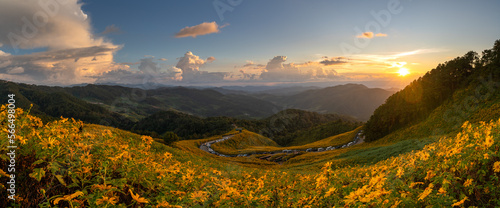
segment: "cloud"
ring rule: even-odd
[[[164,58],[160,58],[157,60],[163,61],[167,61],[169,59]]]
[[[357,38],[366,38],[370,39],[373,38],[374,35],[373,32],[366,32],[362,33],[363,34],[357,36]]]
[[[358,38],[365,38],[370,39],[374,37],[374,36],[377,37],[387,37],[387,34],[379,33],[378,33],[374,35],[374,33],[372,32],[365,32],[360,35],[356,36]]]
[[[127,69],[128,65],[118,64],[112,61],[112,53],[120,48],[113,46],[91,46],[93,47],[78,48],[48,51],[22,55],[0,56],[0,77],[7,78],[1,74],[9,74],[12,68],[23,67],[24,71],[16,70],[17,74],[24,76],[22,81],[35,84],[63,85],[79,83],[92,82],[96,79],[88,79],[92,76],[104,72],[120,68]],[[99,60],[92,61],[98,56]],[[13,81],[20,81],[22,80],[10,80]]]
[[[121,29],[113,24],[114,25],[111,25],[107,26],[103,32],[100,33],[102,34],[108,34],[113,33],[118,34],[122,33]]]
[[[225,72],[215,72],[199,71],[200,67],[216,59],[210,56],[207,60],[200,59],[200,57],[196,55],[189,51],[183,55],[185,56],[179,58],[176,68],[182,70],[182,78],[183,82],[199,83],[216,82],[224,81],[224,77],[229,74]]]
[[[92,77],[105,72],[118,69],[128,69],[129,66],[113,62],[114,52],[122,48],[93,34],[89,18],[81,8],[82,4],[78,0],[50,1],[54,5],[46,6],[38,0],[27,0],[25,1],[2,1],[2,7],[0,7],[0,42],[11,48],[18,50],[40,48],[47,49],[44,51],[21,55],[9,55],[3,54],[0,58],[0,79],[37,84],[56,85],[63,85],[93,82],[97,79]]]
[[[3,56],[9,56],[10,54],[5,52],[1,50],[0,51],[0,57]]]
[[[285,56],[276,56],[269,61],[260,75],[260,79],[264,81],[283,82],[281,81],[290,82],[297,82],[310,81],[310,80],[327,78],[331,79],[336,78],[338,74],[335,70],[322,68],[317,62],[310,61],[302,64],[289,63],[291,64],[284,64],[288,58]]]
[[[247,73],[244,69],[240,69],[239,72],[242,74],[242,78],[240,79],[247,80],[255,80],[257,76],[257,74],[253,74]]]
[[[195,55],[190,51],[189,51],[185,53],[183,57],[180,57],[176,67],[180,69],[185,73],[192,73],[200,70],[199,69],[199,68],[204,65],[206,61],[202,59],[198,58],[200,57]]]
[[[51,7],[46,7],[37,0],[27,0],[23,1],[2,1],[2,7],[0,7],[0,42],[15,48],[26,49],[45,47],[52,49],[61,49],[86,47],[96,45],[101,45],[105,42],[102,38],[94,37],[89,20],[81,8],[82,4],[76,0],[58,1],[52,1],[57,6]]]
[[[212,56],[211,56],[207,58],[207,62],[210,63],[216,60],[216,58]]]
[[[182,80],[182,72],[179,68],[166,66],[165,64],[159,64],[155,62],[153,57],[147,57],[149,58],[144,58],[139,61],[138,71],[119,69],[114,70],[105,72],[99,75],[92,77],[97,79],[95,83],[106,83],[129,84],[141,84],[145,85],[154,84],[169,84],[178,81]]]
[[[139,70],[143,72],[151,74],[158,73],[160,69],[158,66],[159,65],[152,60],[155,58],[144,58],[143,60],[142,58],[138,67]]]
[[[226,25],[219,27],[219,26],[215,21],[213,22],[205,22],[198,25],[193,26],[189,27],[186,27],[180,30],[175,36],[176,38],[191,37],[196,38],[196,36],[205,35],[213,33],[218,33],[221,31],[218,29],[225,27]]]
[[[244,66],[243,64],[243,67],[254,66],[255,65],[253,61],[251,61],[247,60],[247,62]]]
[[[22,67],[15,67],[11,69],[7,72],[10,74],[19,74],[24,72],[24,68]]]
[[[346,59],[343,57],[333,57],[335,58],[326,59],[320,62],[322,64],[326,66],[342,64],[348,63]]]

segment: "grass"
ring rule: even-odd
[[[234,136],[227,140],[213,144],[212,147],[215,151],[223,154],[232,155],[247,153],[254,149],[257,149],[261,147],[280,147],[277,143],[270,139],[261,135],[245,130],[244,129],[241,133],[237,132]]]
[[[64,119],[44,124],[37,118],[18,110],[16,129],[19,148],[16,177],[21,185],[17,190],[16,206],[7,199],[6,182],[9,176],[4,171],[0,171],[0,207],[107,207],[253,207],[338,207],[385,206],[417,207],[430,206],[449,207],[453,205],[490,207],[499,206],[500,182],[500,120],[488,123],[463,123],[455,133],[449,133],[447,137],[425,137],[426,139],[412,139],[412,135],[383,144],[375,142],[356,145],[348,148],[317,153],[306,153],[290,158],[281,165],[254,157],[223,158],[204,152],[198,148],[201,143],[223,137],[222,135],[201,140],[182,141],[174,143],[177,148],[169,147],[147,136],[142,136],[118,129]],[[348,141],[356,134],[356,130],[307,145],[331,145]],[[7,148],[5,143],[0,143],[1,162],[5,164],[10,159],[6,156]],[[428,119],[427,123],[397,133],[411,133],[437,121]],[[7,123],[5,105],[0,112],[1,122]],[[252,139],[262,145],[266,144],[266,139],[258,137]],[[292,154],[276,154],[271,157],[287,157]],[[6,131],[0,131],[0,137],[7,138]],[[273,146],[260,146],[260,148],[285,148]],[[236,143],[227,147],[238,148]],[[244,148],[257,148],[250,144]],[[241,135],[253,135],[250,131]],[[84,124],[83,131],[78,130]],[[429,119],[441,118],[436,116]]]
[[[223,158],[200,150],[198,146],[204,142],[221,138],[223,135],[200,140],[187,140],[174,143],[175,148],[164,145],[152,138],[109,127],[87,124],[69,119],[63,119],[45,124],[41,123],[40,119],[29,115],[20,108],[16,113],[16,141],[19,147],[16,153],[16,177],[18,184],[15,202],[8,200],[7,183],[9,176],[3,167],[0,173],[0,207],[196,207],[425,207],[429,206],[440,207],[467,206],[490,207],[500,206],[500,148],[499,91],[476,102],[473,106],[463,107],[469,95],[465,90],[455,93],[453,100],[437,109],[423,122],[395,132],[375,142],[358,144],[348,148],[317,153],[291,154],[276,154],[271,157],[283,157],[288,160],[280,164],[259,159],[260,154],[251,157]],[[274,150],[328,146],[351,141],[358,129],[305,145],[292,147],[277,147],[266,138],[247,132],[224,145],[232,151]],[[7,143],[0,143],[0,163],[8,164]],[[6,106],[2,106],[0,113],[0,123],[8,123]],[[0,137],[7,138],[4,124]],[[241,145],[237,141],[244,139],[250,141]],[[78,130],[83,125],[83,131]]]

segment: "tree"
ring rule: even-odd
[[[169,131],[165,133],[160,136],[160,137],[164,142],[166,144],[170,144],[174,142],[179,141],[180,139],[178,135],[171,131]]]

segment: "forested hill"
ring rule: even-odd
[[[366,124],[366,141],[373,141],[381,138],[396,130],[406,127],[419,122],[428,117],[433,110],[447,102],[458,90],[473,89],[475,90],[467,90],[467,94],[487,95],[498,90],[498,84],[500,80],[500,40],[496,40],[492,49],[484,50],[480,57],[476,52],[471,51],[462,56],[438,65],[436,68],[429,71],[425,75],[414,81],[402,90],[389,97],[384,104],[377,108]],[[478,104],[476,100],[470,100],[468,105],[474,105]]]
[[[249,96],[233,94],[225,95],[214,90],[208,89],[197,89],[181,87],[170,87],[147,90],[117,86],[97,85],[88,85],[81,87],[63,88],[69,93],[77,97],[92,102],[99,103],[114,109],[113,111],[118,112],[134,120],[138,120],[157,112],[170,110],[174,109],[180,111],[191,114],[205,117],[218,116],[225,116],[241,118],[261,118],[269,116],[273,114],[273,110],[279,107],[269,102]]]
[[[4,81],[0,81],[0,93],[4,95],[11,94],[15,94],[16,106],[25,109],[31,109],[31,114],[40,117],[45,122],[54,120],[59,118],[62,116],[68,118],[75,118],[90,123],[112,126],[124,129],[129,129],[132,125],[133,122],[120,114],[112,112],[100,105],[89,103],[75,97],[67,93],[61,87],[48,87],[16,83]]]
[[[16,106],[26,109],[31,109],[31,114],[42,118],[45,122],[55,120],[61,117],[72,118],[86,122],[116,127],[138,133],[168,140],[185,139],[198,139],[214,135],[221,134],[234,128],[233,124],[262,134],[278,141],[282,144],[286,144],[291,138],[284,139],[284,135],[307,129],[330,122],[329,129],[315,132],[319,139],[330,136],[338,131],[345,131],[350,130],[360,125],[356,120],[350,117],[331,114],[323,114],[291,109],[286,110],[273,114],[277,107],[269,102],[248,96],[240,95],[224,95],[213,90],[190,89],[181,87],[150,90],[133,89],[119,86],[89,85],[82,87],[73,87],[69,88],[40,86],[0,81],[0,93],[7,94],[14,93],[16,97]],[[196,112],[209,115],[207,118],[190,112]],[[261,119],[247,119],[254,116]],[[170,137],[174,134],[180,137]],[[233,117],[223,115],[233,115]]]
[[[184,139],[197,139],[204,138],[215,135],[222,134],[234,128],[233,124],[251,131],[259,133],[274,140],[281,145],[286,145],[296,139],[290,135],[303,134],[313,129],[314,135],[308,135],[317,139],[321,139],[351,130],[361,125],[361,123],[351,117],[332,114],[322,114],[294,109],[288,109],[277,113],[265,119],[255,120],[240,119],[228,117],[211,117],[203,118],[196,116],[174,111],[164,111],[153,114],[135,123],[131,130],[137,133],[149,135],[167,140],[172,139],[168,136],[174,133]],[[320,125],[322,128],[314,128]]]

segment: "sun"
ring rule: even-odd
[[[410,72],[407,68],[400,68],[398,72],[397,73],[401,76],[405,76],[411,73]]]

